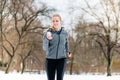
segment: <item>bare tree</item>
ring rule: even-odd
[[[100,47],[103,52],[104,55],[107,62],[107,76],[111,76],[111,64],[113,63],[111,63],[113,59],[112,56],[113,58],[113,54],[115,50],[115,48],[119,48],[117,47],[119,43],[119,22],[120,14],[119,16],[120,10],[120,2],[119,0],[117,1],[113,0],[109,0],[103,1],[105,0],[99,0],[100,4],[97,5],[100,7],[98,7],[101,11],[100,12],[95,9],[96,7],[97,9],[97,6],[92,7],[88,2],[88,1],[85,0],[87,6],[86,10],[85,8],[80,8],[84,11],[93,17],[98,21],[98,27],[97,25],[98,29],[102,30],[101,31],[100,33],[98,30],[93,32],[92,30],[89,34],[92,36],[94,36],[94,40],[98,43]]]
[[[5,55],[8,55],[7,61],[8,63],[8,67],[7,65],[6,72],[4,73],[8,73],[10,69],[11,68],[15,69],[15,67],[17,64],[20,65],[19,55],[20,55],[24,54],[23,53],[27,55],[25,58],[25,59],[30,55],[31,49],[28,47],[32,45],[31,43],[34,42],[29,40],[33,39],[34,40],[35,38],[28,39],[31,38],[27,36],[32,35],[32,33],[35,33],[39,35],[42,35],[42,32],[43,28],[40,21],[39,22],[38,16],[40,15],[44,15],[50,11],[52,11],[46,7],[43,3],[41,3],[41,7],[39,9],[34,6],[32,6],[35,0],[10,0],[8,1],[9,5],[7,5],[8,7],[6,11],[9,12],[8,16],[6,17],[6,21],[4,25],[5,26],[3,30],[1,35],[3,36],[4,41],[2,46],[5,52],[6,53],[8,53]],[[26,45],[26,47],[25,47],[27,51],[22,53],[20,53],[23,46],[21,45]],[[21,59],[24,61],[24,58],[21,55]],[[41,43],[43,42],[41,42],[37,40],[37,42]],[[0,15],[3,16],[3,13]],[[3,0],[6,1],[8,0]],[[2,21],[1,24],[3,23]],[[7,27],[6,25],[7,23]]]
[[[1,5],[0,10],[0,59],[2,63],[5,63],[1,60],[3,60],[3,50],[2,45],[3,47],[3,35],[2,37],[3,29],[3,24],[4,20],[7,15],[7,13],[5,12],[7,5],[7,0],[0,0],[0,7]]]

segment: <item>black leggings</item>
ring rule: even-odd
[[[46,59],[46,68],[47,76],[48,80],[55,80],[55,74],[56,72],[57,74],[57,78],[56,76],[57,79],[56,80],[63,80],[63,78],[66,66],[66,59]]]

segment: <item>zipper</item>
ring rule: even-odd
[[[58,39],[59,37],[57,49],[56,58],[56,60],[58,56],[58,52],[60,40],[60,34],[58,34]]]

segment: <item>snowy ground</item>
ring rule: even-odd
[[[46,75],[47,74],[34,74],[26,73],[22,74],[18,73],[13,73],[5,74],[2,72],[0,72],[0,80],[47,80]],[[69,75],[65,74],[64,79],[65,80],[120,80],[120,75],[113,75],[109,77],[108,77],[105,75],[96,75],[88,74],[74,75]]]

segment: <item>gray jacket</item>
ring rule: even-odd
[[[70,52],[69,47],[68,37],[68,33],[63,29],[63,26],[59,32],[55,31],[54,31],[51,29],[47,30],[50,31],[52,34],[52,38],[53,36],[52,40],[48,40],[46,37],[46,34],[47,32],[44,33],[43,38],[43,48],[46,52],[46,58],[49,59],[57,59],[66,58],[66,54]]]

